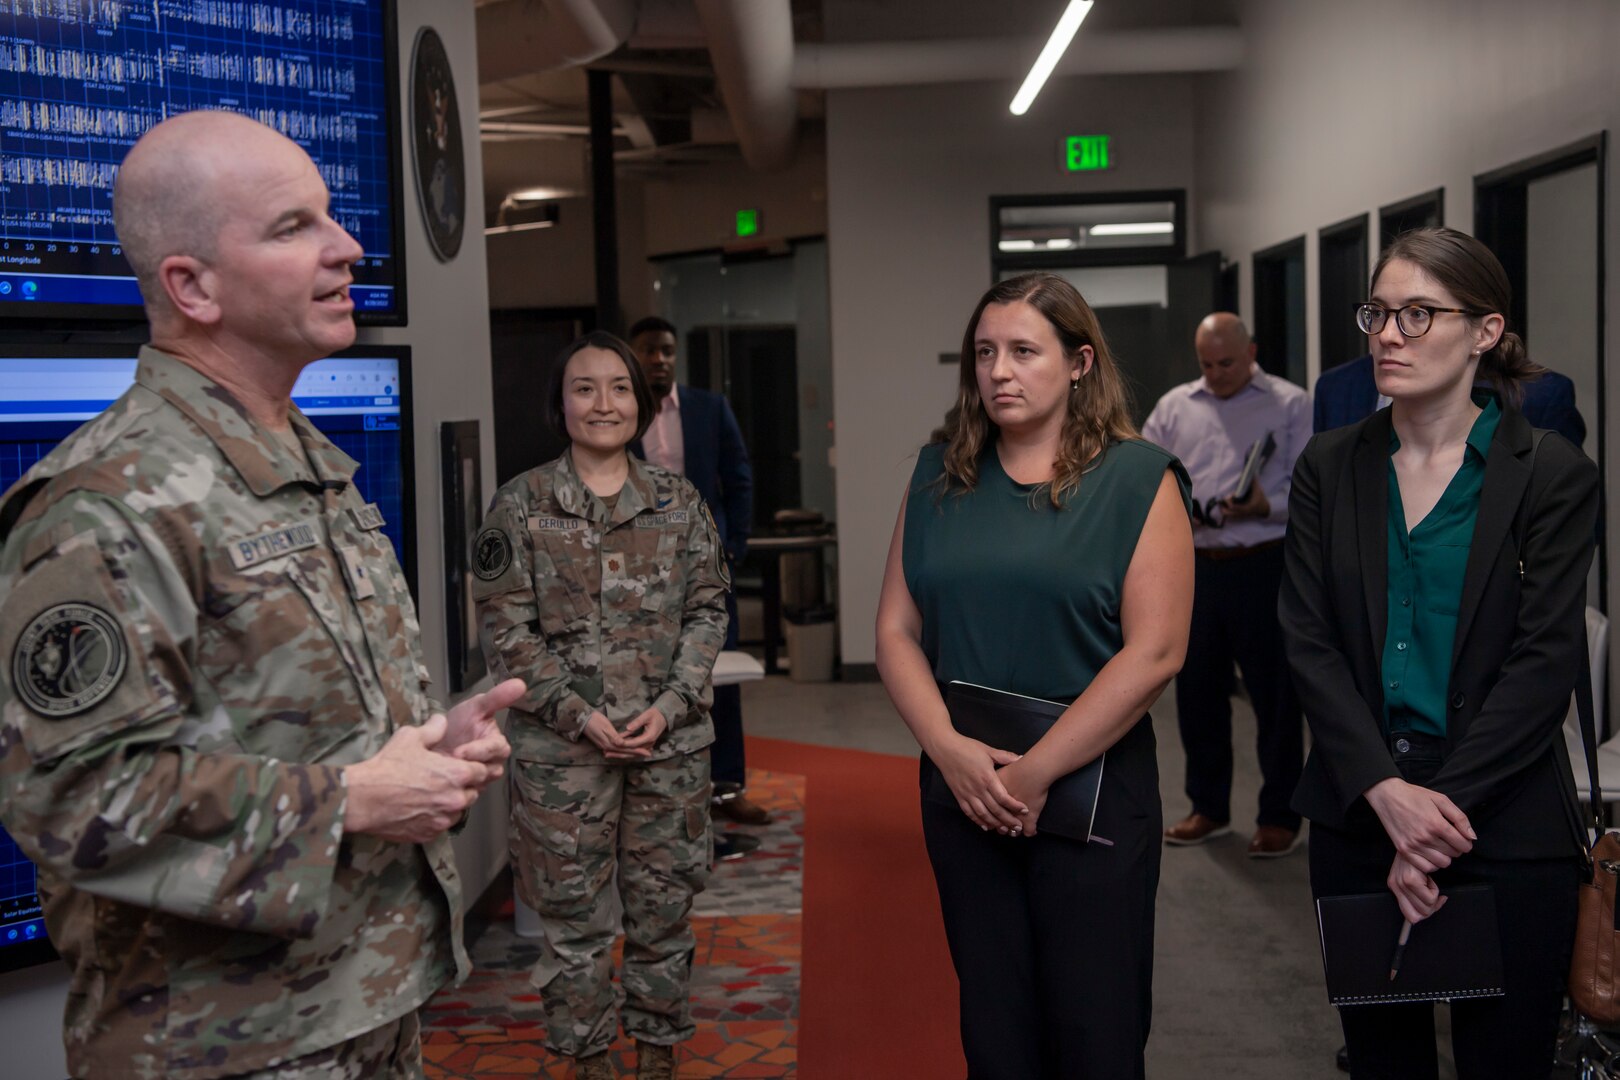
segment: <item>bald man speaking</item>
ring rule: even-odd
[[[1173,452],[1187,468],[1193,483],[1196,564],[1194,607],[1186,661],[1176,679],[1177,713],[1186,757],[1185,790],[1191,802],[1190,815],[1164,832],[1167,845],[1193,846],[1230,833],[1233,757],[1231,727],[1234,662],[1240,671],[1257,720],[1257,747],[1263,780],[1256,827],[1247,851],[1252,858],[1284,856],[1298,847],[1300,820],[1289,804],[1304,763],[1302,717],[1284,657],[1277,607],[1293,464],[1311,435],[1311,408],[1305,390],[1259,369],[1256,347],[1239,317],[1220,311],[1201,321],[1193,341],[1202,377],[1172,389],[1156,405],[1143,427],[1143,437]],[[1273,446],[1247,491],[1243,491],[1245,464],[1253,447]]]
[[[36,864],[48,933],[73,973],[64,1037],[74,1077],[413,1077],[422,1074],[415,1011],[440,985],[466,972],[459,887],[447,832],[502,768],[509,749],[494,719],[525,687],[513,679],[442,714],[429,696],[416,614],[377,507],[364,503],[352,481],[357,464],[322,436],[290,401],[300,370],[354,341],[349,269],[363,252],[329,214],[329,194],[313,161],[294,143],[256,122],[224,112],[192,112],[156,125],[126,155],[114,189],[114,224],[142,291],[152,332],[131,390],[33,467],[0,502],[0,820]]]

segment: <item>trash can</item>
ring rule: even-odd
[[[836,646],[836,611],[828,604],[790,610],[785,613],[785,630],[790,678],[797,682],[828,682],[833,678]]]
[[[784,611],[816,607],[826,604],[824,578],[825,574],[823,551],[819,546],[808,550],[785,552],[779,556],[780,588],[781,601]],[[819,511],[804,509],[786,509],[777,511],[773,518],[773,536],[811,536],[823,534],[828,528],[823,514]]]

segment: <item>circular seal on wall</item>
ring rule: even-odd
[[[512,548],[507,536],[500,528],[491,526],[481,531],[475,539],[472,562],[475,575],[482,580],[491,581],[500,577],[510,566],[512,559]]]
[[[413,45],[411,134],[418,196],[432,250],[440,261],[448,262],[456,256],[461,245],[465,222],[465,161],[459,111],[451,65],[445,45],[434,29],[422,26]]]
[[[12,658],[12,683],[25,706],[45,717],[64,718],[86,712],[110,696],[125,674],[128,656],[122,629],[109,613],[92,605],[74,602],[52,606],[35,617],[18,638]]]

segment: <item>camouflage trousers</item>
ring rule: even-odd
[[[413,1011],[395,1022],[361,1035],[343,1044],[294,1059],[277,1066],[241,1075],[240,1080],[306,1080],[315,1076],[325,1080],[422,1080],[423,1072],[419,1024],[417,1014]]]
[[[539,914],[545,940],[530,981],[541,993],[549,1048],[569,1056],[584,1056],[609,1048],[618,1030],[611,954],[617,931],[612,884],[616,873],[626,941],[621,975],[625,1031],[636,1039],[670,1045],[693,1035],[688,986],[695,939],[688,918],[693,899],[707,881],[711,860],[709,759],[701,752],[648,762],[574,766],[518,761],[513,772],[511,847],[519,896]]]

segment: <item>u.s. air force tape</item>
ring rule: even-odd
[[[481,580],[492,581],[500,577],[510,566],[512,559],[511,544],[504,531],[497,527],[492,526],[484,529],[478,534],[473,545],[472,568],[476,576]]]
[[[28,708],[43,716],[57,718],[69,717],[88,711],[113,693],[126,671],[128,656],[122,629],[108,612],[89,604],[73,602],[55,605],[35,616],[19,636],[12,655],[12,682],[17,694]]]

